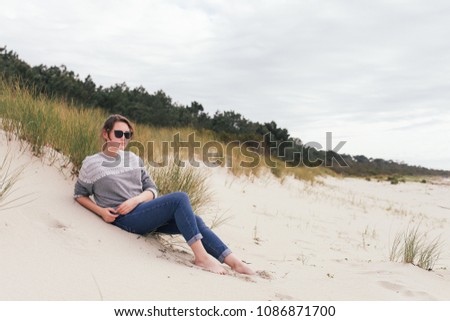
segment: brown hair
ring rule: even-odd
[[[134,129],[132,123],[125,117],[119,114],[113,114],[108,117],[104,123],[102,130],[102,131],[105,130],[109,138],[109,135],[116,122],[123,122],[127,124],[130,130],[132,136],[134,132]]]

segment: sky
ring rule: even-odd
[[[450,170],[450,0],[199,0],[55,1],[0,0],[0,46],[17,52],[20,58],[32,65],[67,66],[83,79],[89,74],[97,85],[107,86],[124,82],[131,87],[143,86],[150,94],[161,89],[179,104],[188,105],[193,101],[200,102],[211,116],[217,111],[233,110],[250,120],[262,123],[272,121],[305,143],[314,142],[326,147],[326,132],[332,132],[332,148],[345,141],[340,153],[387,159],[432,168]]]

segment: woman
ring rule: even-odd
[[[105,121],[102,131],[102,137],[105,141],[102,152],[87,157],[83,162],[75,188],[74,197],[78,203],[98,215],[106,222],[132,233],[145,234],[153,231],[172,234],[182,234],[195,255],[194,264],[209,271],[221,274],[227,273],[220,263],[224,263],[230,266],[234,271],[245,274],[254,274],[254,272],[235,256],[230,250],[205,224],[201,218],[193,213],[187,193],[177,192],[157,197],[157,188],[144,168],[142,159],[133,153],[124,150],[133,134],[133,126],[128,119],[120,115],[112,115]],[[94,195],[95,203],[89,196]]]

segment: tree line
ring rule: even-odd
[[[38,94],[43,94],[47,96],[63,98],[75,106],[92,107],[99,107],[111,113],[117,113],[126,114],[130,119],[137,120],[141,123],[159,127],[192,127],[198,129],[208,129],[220,134],[223,139],[238,137],[243,140],[257,139],[269,131],[277,141],[287,141],[290,137],[287,129],[281,128],[273,121],[265,123],[253,122],[234,111],[218,111],[212,116],[205,112],[203,106],[198,102],[194,101],[187,105],[178,104],[173,102],[171,97],[162,90],[150,93],[142,86],[131,88],[125,83],[120,83],[109,87],[97,86],[89,74],[84,80],[64,65],[47,67],[46,65],[31,66],[19,58],[16,52],[0,48],[0,69],[4,78],[8,80],[14,79],[24,86],[30,88]]]
[[[318,150],[305,146],[299,138],[291,137],[287,129],[281,128],[273,121],[264,123],[254,122],[244,117],[239,113],[233,110],[225,111],[216,111],[212,116],[207,113],[201,103],[194,101],[188,105],[184,105],[173,102],[171,97],[162,90],[150,93],[142,86],[131,88],[125,83],[119,83],[109,87],[97,86],[89,74],[85,79],[81,79],[74,71],[68,70],[65,65],[49,67],[45,65],[31,66],[20,58],[16,52],[9,50],[0,47],[0,70],[2,78],[8,81],[17,82],[38,95],[42,94],[49,97],[60,98],[64,99],[76,108],[80,106],[87,108],[99,107],[110,113],[117,113],[126,115],[131,119],[139,122],[157,127],[190,127],[200,130],[210,130],[216,133],[217,138],[226,143],[233,140],[263,142],[265,153],[270,153],[292,166],[327,166],[339,173],[359,176],[383,174],[426,175],[449,175],[449,171],[438,171],[379,159],[371,160],[363,156],[340,155],[334,152]],[[342,167],[342,161],[349,165]]]

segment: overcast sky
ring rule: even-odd
[[[252,121],[267,122],[272,120],[305,142],[314,141],[325,146],[326,132],[333,132],[333,147],[340,141],[347,141],[340,153],[404,161],[410,164],[450,170],[450,0],[262,0],[246,1],[242,0],[114,1],[50,1],[0,0],[0,45],[17,52],[21,58],[32,65],[65,65],[83,78],[90,74],[97,85],[108,86],[125,81],[131,87],[142,85],[151,93],[162,89],[176,102],[186,105],[195,100],[201,103],[211,116],[217,110],[234,110]]]

